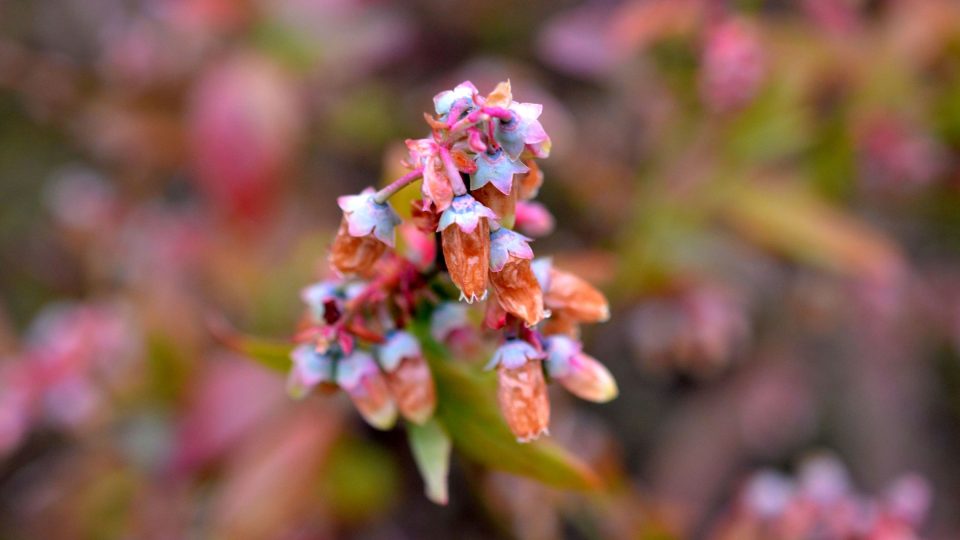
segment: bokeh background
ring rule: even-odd
[[[765,509],[782,494],[771,476],[889,508],[925,538],[957,538],[960,529],[960,13],[953,0],[681,0],[565,1],[135,0],[4,0],[0,10],[0,538],[704,538]],[[571,493],[486,469],[454,455],[449,506],[427,502],[402,431],[378,433],[364,426],[343,395],[294,402],[286,397],[281,377],[226,349],[215,339],[211,321],[228,321],[249,334],[289,339],[301,312],[298,289],[326,272],[325,253],[339,220],[335,196],[397,177],[404,139],[426,135],[422,117],[434,94],[469,78],[484,92],[508,77],[519,100],[544,103],[543,123],[555,141],[540,198],[556,215],[556,231],[535,246],[601,286],[611,300],[613,319],[584,331],[585,346],[617,376],[621,396],[609,405],[589,405],[556,395],[552,437],[591,463],[607,482],[601,492]]]

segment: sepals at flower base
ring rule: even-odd
[[[479,203],[471,195],[467,194],[456,197],[451,205],[441,216],[438,227],[442,235],[442,249],[450,276],[461,292],[461,298],[470,303],[486,297],[487,283],[487,270],[490,248],[489,228],[488,221],[497,218],[492,211]]]
[[[500,304],[505,311],[524,321],[527,326],[534,326],[544,318],[544,308],[541,288],[531,267],[533,252],[528,243],[530,239],[503,227],[491,233],[490,270],[490,280]]]
[[[574,395],[586,400],[601,403],[614,399],[618,393],[617,385],[613,377],[607,369],[595,359],[582,352],[580,343],[566,336],[560,335],[554,335],[546,338],[547,357],[544,362],[547,372],[552,379],[556,380]]]
[[[538,118],[542,112],[542,105],[534,103],[520,103],[514,102],[508,107],[511,114],[511,120],[497,120],[494,137],[512,159],[516,160],[528,145],[533,153],[538,157],[549,157],[550,140]]]
[[[309,309],[310,318],[313,323],[318,324],[325,322],[327,317],[335,316],[334,310],[339,311],[342,307],[342,297],[340,293],[340,285],[338,281],[332,280],[325,280],[313,284],[301,290],[301,299],[306,304]]]
[[[519,340],[511,340],[499,348],[490,364],[497,366],[498,380],[498,403],[508,426],[519,442],[529,442],[548,432],[550,409],[546,385],[540,360],[542,354],[527,343]]]
[[[419,342],[412,334],[404,331],[396,331],[391,333],[379,351],[380,364],[385,373],[387,384],[396,401],[401,414],[408,420],[417,424],[423,424],[432,416],[436,405],[436,396],[434,384],[428,365],[423,356]]]
[[[368,352],[358,350],[338,361],[336,371],[336,380],[339,386],[345,390],[350,397],[361,416],[373,427],[383,430],[390,429],[395,424],[397,416],[397,408],[393,400],[385,379],[373,358]]]
[[[477,89],[470,81],[466,81],[456,86],[453,90],[449,90],[438,93],[433,99],[436,114],[443,117],[456,107],[463,111],[474,104],[474,98],[478,93]]]
[[[529,168],[519,160],[512,159],[502,150],[477,154],[476,161],[477,169],[471,176],[471,190],[479,189],[489,183],[494,185],[503,195],[510,195],[515,175],[529,173]]]
[[[362,237],[371,235],[389,247],[394,247],[395,227],[401,223],[401,217],[386,203],[378,203],[375,199],[375,192],[372,188],[368,188],[358,195],[342,196],[338,198],[338,205],[344,213],[344,217],[348,224],[348,231],[351,236]]]
[[[287,381],[287,390],[290,396],[296,399],[301,399],[305,397],[320,383],[333,383],[334,362],[329,356],[317,352],[315,346],[311,344],[302,344],[291,351],[292,366]]]

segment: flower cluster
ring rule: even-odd
[[[881,497],[871,497],[858,494],[851,485],[847,470],[839,460],[829,455],[818,455],[807,460],[795,479],[773,471],[760,471],[749,479],[735,505],[724,518],[712,538],[719,540],[729,539],[804,538],[847,539],[917,539],[930,504],[930,487],[924,479],[916,475],[905,475],[892,482]]]
[[[433,133],[427,138],[407,141],[409,173],[378,191],[372,188],[337,200],[344,216],[330,252],[330,262],[339,277],[309,286],[302,295],[308,307],[288,384],[292,395],[302,396],[315,387],[343,388],[369,424],[384,430],[393,425],[398,415],[418,424],[430,418],[436,405],[435,385],[416,334],[409,329],[410,321],[425,310],[431,318],[431,337],[455,349],[464,343],[490,343],[497,346],[487,368],[498,370],[498,402],[509,426],[520,442],[535,439],[548,430],[549,414],[546,381],[552,378],[579,397],[600,402],[612,399],[618,392],[612,376],[599,362],[583,352],[577,338],[579,324],[603,321],[610,316],[605,296],[579,277],[554,267],[550,259],[535,259],[530,237],[520,234],[541,235],[549,232],[554,219],[543,206],[533,202],[544,177],[535,160],[549,156],[551,142],[539,120],[542,105],[513,101],[510,82],[501,83],[484,98],[469,81],[434,97],[435,114],[424,116]],[[421,197],[413,201],[409,219],[404,221],[388,201],[393,195],[419,180]],[[473,327],[466,304],[485,301],[481,326]],[[399,229],[403,245],[395,241]]]

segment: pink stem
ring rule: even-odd
[[[455,196],[458,196],[466,194],[467,190],[458,170],[453,161],[449,151],[446,147],[440,146],[439,151]]]
[[[389,184],[380,190],[375,194],[374,199],[377,203],[381,204],[385,203],[388,199],[405,186],[420,178],[423,172],[423,168],[417,168]]]

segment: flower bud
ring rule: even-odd
[[[542,434],[548,434],[550,410],[546,384],[539,360],[531,360],[514,369],[502,363],[498,368],[498,400],[501,411],[509,427],[519,442],[529,442],[538,438]]]
[[[466,299],[468,303],[486,297],[487,283],[487,270],[490,251],[490,244],[488,220],[496,219],[496,215],[488,208],[480,204],[469,193],[455,198],[450,207],[442,213],[438,227],[442,234],[442,247],[448,271],[453,281],[461,291],[461,299]]]
[[[557,269],[548,264],[538,260],[535,266],[535,272],[544,291],[543,303],[546,308],[556,315],[566,316],[580,322],[589,323],[606,321],[609,317],[609,306],[606,299],[602,293],[584,280],[570,273]]]
[[[547,355],[545,366],[548,374],[576,396],[586,400],[601,403],[614,399],[618,393],[616,382],[608,370],[594,358],[582,352],[580,343],[565,336],[557,335],[548,337],[546,341]]]
[[[345,390],[366,422],[378,429],[385,430],[391,428],[396,423],[397,410],[384,377],[370,354],[363,351],[355,351],[351,354],[343,358],[338,362],[336,379],[339,386]]]
[[[504,310],[523,320],[529,326],[534,326],[542,320],[544,315],[542,292],[530,264],[533,254],[526,237],[502,227],[491,234],[490,269],[490,280],[496,292],[497,299]]]
[[[407,419],[418,424],[424,424],[434,413],[436,402],[435,387],[428,364],[424,358],[419,343],[411,333],[398,331],[391,334],[387,341],[380,349],[379,360],[385,372],[388,387],[396,400],[401,414]]]
[[[546,236],[553,230],[555,222],[553,216],[545,206],[537,202],[523,201],[519,201],[515,203],[514,217],[514,225],[516,229],[531,236],[538,237]]]
[[[317,352],[316,347],[312,344],[302,344],[294,349],[291,353],[293,365],[287,379],[287,390],[291,397],[298,399],[302,399],[316,386],[322,382],[333,382],[333,361],[329,356]]]

